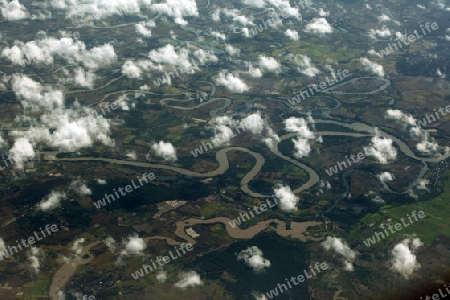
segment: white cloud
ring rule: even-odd
[[[415,256],[414,251],[418,248],[423,245],[418,237],[413,239],[406,238],[395,246],[392,251],[391,269],[401,274],[407,279],[414,273],[414,271],[420,268],[420,265],[417,261],[416,254]]]
[[[122,74],[126,76],[128,78],[141,78],[142,74],[142,72],[141,68],[132,61],[131,60],[127,60],[122,66]]]
[[[299,68],[297,68],[299,72],[306,75],[310,77],[313,77],[320,73],[320,70],[314,66],[311,62],[311,60],[308,56],[300,54],[294,55],[290,54],[293,61],[298,67]]]
[[[373,39],[377,39],[377,37],[384,38],[386,38],[392,35],[391,31],[384,25],[383,25],[381,29],[370,29],[369,32],[369,36]]]
[[[254,135],[258,134],[258,135],[263,133],[265,125],[265,123],[261,116],[261,115],[259,111],[256,113],[254,113],[248,116],[241,120],[240,125],[242,127],[250,131]]]
[[[155,23],[152,19],[151,21],[145,22],[141,22],[135,25],[135,28],[136,32],[145,37],[151,37],[152,35],[151,29],[149,28],[153,28],[155,27]]]
[[[128,239],[128,241],[125,246],[126,254],[141,254],[146,247],[146,245],[143,239],[136,236],[129,236]]]
[[[64,97],[62,91],[56,90],[52,90],[45,88],[39,83],[24,75],[20,75],[14,74],[11,81],[11,87],[17,98],[25,109],[30,108],[34,110],[42,107],[50,109],[60,108],[64,106]]]
[[[377,135],[372,138],[371,143],[368,147],[364,147],[365,154],[369,156],[373,156],[380,164],[386,164],[396,159],[397,155],[397,149],[392,145],[393,141],[391,139],[380,137]]]
[[[180,281],[176,283],[175,284],[176,287],[184,289],[188,287],[201,286],[203,285],[203,282],[198,274],[194,271],[190,271],[188,272],[184,272],[180,274]]]
[[[51,210],[60,206],[61,200],[67,199],[66,198],[66,194],[63,192],[57,191],[53,191],[48,195],[40,202],[38,206],[40,210],[46,211]]]
[[[225,44],[225,51],[232,56],[239,56],[239,55],[241,51],[241,50],[236,47],[233,46],[228,44]]]
[[[365,70],[370,72],[380,77],[384,77],[385,74],[383,66],[375,62],[373,62],[368,59],[364,57],[362,57],[361,56],[360,61],[365,68]]]
[[[183,48],[178,49],[178,53],[175,49],[173,45],[168,44],[155,50],[151,50],[148,55],[151,60],[155,62],[184,68],[185,69],[194,69],[189,59],[189,52],[187,49]]]
[[[157,279],[159,283],[165,283],[167,280],[167,272],[165,271],[159,271],[156,276],[156,280]]]
[[[326,19],[321,17],[322,18],[314,18],[311,22],[306,25],[305,32],[324,34],[333,32],[333,30],[331,26],[327,21]]]
[[[265,57],[264,55],[260,55],[262,56],[259,56],[259,64],[262,69],[265,70],[277,72],[281,71],[280,70],[280,66],[278,62],[272,57]]]
[[[282,210],[289,211],[293,211],[297,210],[297,205],[299,201],[299,199],[291,190],[289,186],[277,185],[274,188],[274,195],[280,202],[280,207]]]
[[[420,152],[424,154],[436,154],[443,151],[448,151],[447,148],[443,148],[438,145],[430,135],[430,134],[419,126],[419,123],[426,123],[425,119],[418,122],[412,115],[404,113],[399,110],[387,110],[386,113],[385,118],[389,119],[393,119],[402,124],[407,128],[409,128],[410,135],[414,140],[419,141],[416,145],[416,149]]]
[[[217,62],[218,60],[218,59],[214,54],[213,52],[204,51],[203,49],[198,49],[192,54],[199,60],[200,64],[205,64],[211,62]]]
[[[152,4],[151,7],[154,11],[163,13],[174,18],[175,23],[183,25],[189,23],[183,18],[189,16],[199,16],[195,0],[166,0],[166,3],[162,3]]]
[[[168,161],[175,161],[177,160],[176,151],[172,144],[170,142],[166,143],[162,141],[158,142],[160,143],[154,143],[151,148],[155,153],[155,155],[163,158]]]
[[[299,19],[301,16],[299,12],[297,7],[292,7],[289,0],[244,0],[244,4],[254,7],[259,8],[267,7],[267,8],[271,7],[275,8],[280,11],[284,15],[290,16]]]
[[[84,69],[80,68],[76,68],[74,72],[74,74],[75,84],[80,85],[78,86],[85,87],[91,89],[94,87],[94,82],[96,78],[95,74],[91,71],[85,71]]]
[[[13,147],[9,150],[9,155],[14,159],[15,165],[14,163],[15,168],[19,169],[23,169],[24,165],[24,162],[28,161],[30,159],[34,158],[36,155],[33,146],[28,139],[24,138],[18,138],[14,143]]]
[[[82,196],[87,196],[92,194],[92,192],[87,186],[85,183],[78,179],[78,180],[73,181],[70,185],[69,188],[79,195]]]
[[[30,266],[34,271],[36,275],[37,274],[40,272],[41,261],[43,258],[43,253],[40,249],[36,247],[32,247],[29,252],[27,252],[28,259],[30,263],[29,267]]]
[[[217,85],[224,86],[229,90],[232,92],[238,93],[242,93],[249,90],[248,86],[238,77],[236,77],[231,73],[227,73],[226,75],[225,71],[221,71],[215,81]]]
[[[151,0],[108,0],[107,3],[102,0],[93,0],[89,1],[79,0],[52,0],[51,3],[55,9],[63,10],[66,11],[66,18],[71,19],[77,23],[84,23],[116,15],[119,16],[126,14],[142,15],[141,8],[147,7],[151,4]]]
[[[285,125],[285,129],[290,132],[296,132],[300,136],[307,139],[313,139],[315,138],[314,134],[308,127],[308,123],[305,119],[301,118],[299,118],[291,117],[283,121]]]
[[[7,0],[1,0],[0,3],[0,10],[4,19],[7,21],[16,21],[23,20],[29,18],[29,14],[28,11],[23,4],[20,3],[19,0],[5,1]]]
[[[293,144],[294,142],[294,147],[296,151],[294,154],[295,157],[300,158],[304,157],[309,155],[311,148],[309,140],[316,138],[314,134],[308,127],[308,123],[305,119],[301,118],[290,117],[284,121],[285,129],[290,132],[295,132],[298,134],[297,139],[292,139]],[[313,123],[311,116],[311,123]]]
[[[356,256],[356,252],[349,247],[346,242],[339,238],[328,236],[326,240],[322,242],[322,246],[327,250],[333,250],[337,253],[341,255],[343,257],[344,269],[344,270],[349,271],[354,271],[353,264]]]
[[[388,109],[385,116],[387,119],[391,119],[400,121],[401,122],[412,126],[416,126],[417,121],[412,115],[404,113],[400,110],[396,110]]]
[[[395,177],[392,173],[388,172],[384,172],[380,174],[379,173],[378,177],[381,182],[385,183],[387,181],[391,181],[396,178]]]
[[[77,41],[68,37],[64,37],[60,39],[56,39],[52,37],[47,37],[46,32],[39,32],[37,41],[30,41],[26,43],[16,41],[14,46],[10,48],[6,46],[2,51],[1,56],[8,58],[14,64],[24,66],[28,64],[42,64],[49,65],[54,62],[54,57],[57,56],[65,59],[69,64],[73,64],[77,63],[82,64],[88,68],[95,69],[106,67],[115,62],[117,57],[114,50],[113,46],[108,43],[100,46],[94,47],[89,50],[86,49],[86,45],[81,41]]]
[[[75,255],[78,256],[82,253],[83,246],[81,244],[85,242],[85,238],[77,238],[74,242],[71,248],[71,251],[74,252]]]
[[[251,246],[246,249],[241,251],[237,256],[238,261],[240,260],[244,260],[245,264],[252,268],[254,272],[261,272],[264,268],[268,268],[271,264],[269,260],[268,260],[263,257],[263,252],[256,246]]]
[[[284,34],[292,40],[295,41],[299,40],[299,35],[297,31],[291,29],[287,29]]]

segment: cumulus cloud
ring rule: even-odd
[[[385,118],[390,119],[396,120],[400,122],[401,123],[407,124],[412,126],[416,126],[417,121],[412,115],[404,113],[400,110],[395,110],[389,109],[386,111]]]
[[[392,173],[388,172],[384,172],[380,174],[379,173],[378,177],[381,182],[384,183],[387,181],[391,181],[396,178],[395,177]]]
[[[308,122],[305,119],[301,118],[290,117],[284,121],[285,129],[290,132],[295,132],[299,135],[295,138],[297,139],[292,139],[295,148],[294,157],[301,158],[305,156],[308,156],[311,150],[311,146],[309,140],[314,139],[315,136],[308,126]]]
[[[265,124],[264,120],[263,120],[259,111],[255,113],[249,115],[240,121],[240,126],[250,131],[253,134],[262,134],[264,130]]]
[[[45,211],[51,210],[60,206],[62,200],[66,199],[66,195],[64,192],[56,191],[52,191],[51,193],[42,199],[38,206],[39,209]]]
[[[156,278],[157,279],[159,283],[165,283],[167,280],[167,272],[162,270],[157,273]]]
[[[213,144],[216,146],[228,144],[231,139],[235,136],[231,128],[235,126],[236,122],[234,120],[227,116],[219,116],[214,119],[213,127],[215,132],[215,134],[212,140]]]
[[[128,242],[126,243],[125,248],[126,254],[141,254],[146,247],[146,245],[143,239],[136,236],[129,236],[128,238]]]
[[[64,98],[62,92],[45,87],[26,76],[20,75],[14,75],[12,78],[12,89],[22,104],[24,108],[30,108],[34,110],[42,109],[46,110],[39,118],[27,120],[30,126],[28,130],[22,131],[11,131],[11,135],[18,137],[10,153],[18,155],[18,168],[23,167],[22,162],[35,156],[33,145],[40,143],[66,151],[72,152],[84,147],[92,146],[94,142],[100,142],[105,145],[110,146],[114,146],[114,141],[110,139],[110,126],[109,121],[98,114],[94,109],[87,107],[82,107],[76,100],[71,108],[65,108]]]
[[[263,55],[262,55],[260,56],[259,57],[259,64],[262,69],[265,70],[276,72],[279,72],[280,70],[280,66],[278,62],[272,57],[267,57]]]
[[[186,48],[181,48],[176,50],[174,46],[170,44],[164,46],[157,49],[151,50],[148,55],[151,60],[156,63],[169,65],[191,70],[194,68],[189,58],[189,52]]]
[[[166,143],[163,141],[159,141],[159,143],[154,143],[151,148],[155,153],[155,155],[161,157],[166,160],[169,161],[175,161],[177,160],[176,151],[172,144],[170,142]]]
[[[268,122],[263,119],[259,110],[257,112],[249,115],[240,121],[239,126],[255,135],[261,135],[264,142],[268,147],[273,147],[275,142],[280,140],[279,139],[278,135],[274,133]]]
[[[195,51],[194,51],[193,55],[194,55],[202,65],[208,63],[213,62],[217,62],[218,60],[218,59],[214,54],[213,52],[202,50],[204,49],[199,49]]]
[[[224,86],[229,90],[232,92],[238,93],[242,93],[249,90],[248,86],[238,77],[236,77],[231,73],[226,73],[225,71],[221,71],[215,81],[217,85]]]
[[[85,242],[85,238],[77,238],[74,242],[71,248],[71,251],[74,252],[75,255],[78,256],[82,253],[83,246],[81,244]]]
[[[87,196],[92,194],[92,192],[87,186],[84,182],[79,179],[74,181],[70,184],[69,188],[82,197]]]
[[[421,190],[425,190],[429,191],[429,188],[427,186],[430,182],[429,180],[425,179],[421,179],[416,181],[416,189]]]
[[[386,38],[392,35],[391,31],[385,26],[387,25],[383,25],[381,29],[370,29],[369,32],[369,36],[373,39],[377,39],[378,37],[382,38]]]
[[[51,3],[55,9],[61,10],[66,12],[65,18],[72,20],[77,23],[83,23],[102,19],[110,16],[127,14],[142,15],[141,8],[147,7],[151,4],[151,0],[109,0],[107,5],[101,0],[83,1],[85,0],[52,0]]]
[[[149,28],[153,28],[155,27],[155,23],[152,19],[151,21],[145,22],[141,22],[135,25],[135,28],[136,32],[145,37],[150,37],[152,36],[151,29]]]
[[[238,261],[243,260],[249,267],[253,268],[254,273],[255,272],[261,272],[264,268],[268,268],[271,264],[269,260],[265,259],[263,256],[263,252],[256,246],[251,246],[246,249],[241,251],[237,256]]]
[[[289,57],[296,65],[299,72],[309,77],[313,77],[320,73],[320,70],[313,65],[310,58],[307,56],[302,54],[298,54],[294,56],[293,54],[290,54]]]
[[[40,122],[36,124],[27,131],[13,131],[12,134],[19,136],[24,136],[30,141],[34,143],[42,142],[49,146],[57,148],[63,151],[72,152],[82,148],[92,146],[94,142],[100,142],[107,146],[113,146],[114,142],[110,137],[110,126],[109,121],[102,116],[96,113],[92,108],[82,107],[76,102],[73,108],[67,109],[60,109],[52,110],[41,115]],[[52,133],[50,128],[53,129]]]
[[[176,287],[184,289],[188,287],[201,286],[203,285],[203,282],[198,274],[194,271],[191,271],[187,272],[182,272],[180,275],[180,280],[176,283],[175,284]]]
[[[29,18],[29,14],[28,11],[23,4],[20,3],[19,0],[15,0],[9,1],[3,0],[1,1],[0,2],[0,10],[3,17],[6,21],[16,21],[23,20]]]
[[[40,271],[41,262],[42,260],[44,255],[40,248],[34,247],[32,247],[28,253],[27,251],[28,260],[30,264],[30,267],[37,275]]]
[[[372,156],[381,164],[386,164],[396,159],[397,155],[397,151],[395,147],[391,144],[394,142],[390,139],[381,137],[377,135],[372,138],[371,143],[368,147],[364,147],[365,154],[368,156]]]
[[[383,66],[375,62],[370,61],[370,60],[365,57],[361,57],[360,60],[361,64],[364,66],[365,70],[371,73],[380,77],[384,77],[385,74]]]
[[[323,35],[324,34],[333,32],[333,30],[331,26],[327,21],[325,18],[319,17],[321,18],[314,18],[311,22],[307,24],[304,31],[306,32],[315,33]]]
[[[284,34],[292,40],[295,41],[299,40],[299,35],[297,31],[291,29],[287,29]]]
[[[199,16],[195,0],[168,0],[164,3],[151,4],[151,7],[154,11],[162,13],[166,15],[174,18],[175,23],[183,25],[189,23],[183,18],[190,16]]]
[[[419,238],[415,238],[411,240],[410,238],[406,238],[395,246],[392,251],[391,268],[392,270],[397,272],[404,276],[407,279],[418,269],[420,268],[420,264],[417,261],[416,255],[414,253],[419,247],[423,245]]]
[[[297,210],[297,205],[299,201],[299,199],[291,190],[289,186],[284,186],[279,184],[274,187],[274,196],[279,200],[280,206],[281,209],[287,211],[293,211]]]
[[[228,44],[225,44],[225,50],[229,55],[234,56],[239,56],[241,51],[241,50],[236,47],[233,46]]]
[[[283,121],[285,125],[285,129],[290,132],[295,132],[300,136],[307,139],[311,139],[315,138],[314,133],[308,128],[308,124],[306,120],[302,118],[299,118],[291,117]]]
[[[26,43],[16,41],[14,46],[10,48],[6,46],[2,51],[1,56],[5,57],[10,60],[14,64],[24,66],[28,64],[44,64],[49,65],[54,63],[54,57],[59,57],[65,59],[68,63],[72,64],[79,63],[90,69],[97,69],[109,66],[116,61],[117,56],[112,45],[108,43],[103,45],[94,47],[89,50],[86,49],[86,45],[81,41],[77,41],[68,37],[64,37],[60,39],[56,39],[52,37],[47,37],[46,32],[39,32],[37,41],[30,41]]]
[[[96,78],[95,74],[91,71],[86,71],[82,68],[76,68],[74,72],[74,76],[75,84],[80,85],[78,86],[85,87],[91,89],[93,89],[94,85],[94,82]]]
[[[13,146],[9,151],[9,156],[13,158],[15,163],[14,166],[18,169],[23,169],[24,165],[24,163],[33,158],[37,156],[34,150],[33,146],[28,139],[24,138],[20,138],[15,141]]]
[[[43,87],[40,83],[24,75],[20,75],[14,74],[11,81],[11,88],[22,105],[26,109],[30,108],[34,110],[41,108],[52,109],[59,108],[63,107],[64,103],[64,97],[62,91],[52,89]]]
[[[356,252],[349,247],[346,242],[339,238],[328,236],[326,240],[322,242],[322,246],[327,250],[332,250],[341,255],[343,259],[344,266],[344,270],[348,271],[352,271],[354,270],[353,265],[354,260],[355,262]]]
[[[390,109],[386,111],[385,118],[395,120],[406,128],[409,128],[410,137],[419,142],[416,145],[416,149],[420,152],[424,154],[437,154],[440,152],[444,152],[448,151],[448,147],[444,148],[439,146],[430,135],[428,132],[421,128],[421,124],[426,124],[425,120],[417,121],[412,115],[405,113],[400,110],[390,110]]]
[[[244,4],[257,8],[270,7],[276,8],[277,10],[281,11],[282,15],[287,16],[293,17],[298,19],[301,17],[300,12],[299,12],[297,7],[292,7],[289,0],[244,0]]]

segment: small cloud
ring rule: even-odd
[[[166,160],[169,161],[175,161],[177,160],[176,151],[172,144],[170,142],[166,143],[162,141],[158,142],[160,143],[154,143],[151,148],[155,153],[155,155],[161,157]]]
[[[184,272],[180,274],[180,281],[179,281],[174,285],[179,288],[184,289],[188,287],[201,286],[203,285],[203,282],[198,274],[194,271],[189,271],[191,272]]]
[[[263,252],[256,246],[251,246],[246,249],[241,251],[237,256],[238,261],[240,260],[244,260],[244,261],[249,267],[253,268],[254,273],[255,272],[261,272],[264,268],[268,268],[271,264],[269,260],[265,259],[263,256]]]
[[[60,206],[60,201],[66,199],[66,194],[63,192],[57,191],[53,191],[41,201],[38,206],[40,210],[46,211],[51,210]]]

